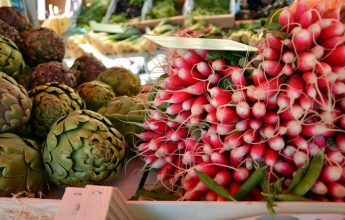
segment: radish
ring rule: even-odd
[[[247,84],[246,78],[244,76],[244,71],[238,68],[237,68],[232,72],[231,77],[232,83],[238,88],[240,88],[246,86]]]
[[[343,186],[343,185],[336,182],[331,182],[327,184],[328,190],[328,195],[338,198],[344,198],[345,196],[345,186]]]
[[[243,138],[244,142],[249,143],[253,143],[257,137],[257,132],[251,129],[249,129],[245,131],[243,135]]]
[[[299,119],[303,116],[304,112],[304,110],[300,105],[296,104],[295,104],[291,106],[291,107],[280,113],[281,118],[285,119],[286,120],[294,120]]]
[[[207,104],[208,102],[207,98],[203,95],[202,95],[198,97],[194,100],[194,101],[192,105],[191,110],[192,115],[198,115],[202,114],[205,110],[203,107],[203,105]]]
[[[154,132],[150,131],[146,131],[136,135],[137,137],[143,141],[149,141],[153,139],[155,139],[159,137],[160,137],[160,135]]]
[[[286,26],[293,22],[293,17],[289,9],[286,7],[287,8],[283,8],[278,18],[278,23],[283,26]]]
[[[243,167],[240,167],[234,171],[233,174],[233,178],[235,181],[240,183],[245,181],[248,178],[250,173],[249,172],[247,169]]]
[[[225,69],[225,64],[226,66],[225,60],[222,58],[218,58],[220,59],[217,59],[213,61],[212,62],[211,67],[212,65],[213,70],[217,71],[221,71],[221,70]]]
[[[337,182],[342,176],[343,172],[343,168],[338,166],[327,166],[325,167],[324,167],[321,173],[320,177],[323,181],[328,182]]]
[[[217,133],[220,135],[226,135],[230,133],[230,132],[234,130],[235,126],[233,125],[217,124]]]
[[[301,167],[305,165],[306,164],[308,160],[308,156],[305,152],[301,151],[296,151],[293,156],[293,159],[294,163],[297,167]]]
[[[252,118],[251,120],[250,118],[249,124],[250,128],[254,130],[255,131],[259,130],[261,128],[262,124],[262,120],[254,118]]]
[[[275,50],[280,51],[280,50],[282,46],[281,40],[280,38],[273,35],[272,33],[268,32],[266,35],[266,40],[269,47],[274,49]]]
[[[325,51],[323,47],[319,45],[314,46],[311,50],[311,53],[314,55],[317,60],[321,59],[323,57],[324,53],[324,51]]]
[[[268,110],[272,110],[276,109],[277,105],[277,100],[278,94],[274,95],[268,98],[268,100],[266,102],[266,109]]]
[[[212,74],[212,71],[208,64],[204,62],[199,62],[196,66],[197,71],[205,77],[207,77]]]
[[[227,97],[230,101],[231,97],[231,93],[226,90],[223,89],[219,87],[214,87],[210,89],[208,90],[210,91],[208,91],[210,95],[212,98],[221,97]]]
[[[233,92],[232,96],[231,97],[231,101],[234,103],[245,102],[247,97],[246,93],[245,93],[241,90],[239,91],[237,91]]]
[[[166,112],[168,114],[172,115],[176,115],[183,110],[182,105],[182,103],[178,103],[174,104],[171,104],[167,107]]]
[[[257,68],[255,69],[254,69],[251,75],[252,79],[254,85],[256,86],[266,81],[267,81],[267,80],[263,71],[264,70],[262,70],[258,68]]]
[[[290,51],[286,51],[282,56],[282,61],[286,64],[291,64],[293,61],[294,63],[294,61],[296,57],[294,53]]]
[[[319,195],[323,195],[327,194],[328,190],[327,186],[322,182],[321,181],[317,181],[313,186],[311,189],[312,192],[317,194]]]
[[[297,62],[297,69],[302,72],[306,72],[311,70],[316,66],[317,62],[317,60],[313,53],[305,52],[298,57]]]
[[[291,177],[293,176],[293,171],[294,173],[295,169],[293,166],[286,162],[278,162],[276,163],[275,163],[273,167],[274,167],[274,170],[278,172],[280,174],[284,176]]]
[[[230,183],[231,179],[231,173],[227,170],[223,170],[219,172],[218,172],[214,178],[214,181],[218,184],[222,186],[226,186]]]
[[[197,64],[198,63],[202,61],[202,59],[198,54],[191,50],[187,51],[184,55],[183,53],[183,60],[187,63],[191,65]]]
[[[284,159],[290,159],[293,163],[293,157],[296,151],[296,148],[290,145],[286,146],[282,151],[282,155],[286,158]]]
[[[263,52],[264,58],[270,60],[278,60],[280,55],[279,54],[279,53],[274,50],[273,49],[268,47],[269,48],[265,48]]]
[[[263,118],[265,116],[266,112],[266,108],[265,104],[260,102],[257,102],[253,105],[252,109],[252,113],[254,117],[259,118]]]
[[[261,63],[261,64],[264,71],[271,76],[277,76],[282,70],[284,66],[277,61],[271,60],[266,60]]]
[[[278,155],[277,151],[272,150],[271,148],[267,148],[265,152],[264,158],[265,164],[269,166],[273,166],[277,161],[279,155]]]
[[[273,96],[278,92],[278,88],[280,84],[281,80],[281,79],[276,77],[267,81],[262,84],[258,85],[255,89],[254,93],[254,97],[258,100],[266,100]],[[233,95],[234,97],[234,94]]]
[[[190,94],[195,95],[201,95],[205,93],[207,85],[207,82],[201,81],[199,82],[194,83],[196,84],[191,85],[186,88],[182,90],[179,91],[183,92],[190,93]]]
[[[181,123],[185,123],[186,120],[191,116],[191,112],[189,111],[183,111],[181,112],[176,116],[174,120],[177,122]]]
[[[236,122],[238,119],[238,117],[235,110],[233,108],[224,106],[224,107],[221,106],[217,108],[217,110],[216,114],[217,118],[220,123],[230,124]]]
[[[212,163],[218,164],[221,165],[228,165],[229,163],[225,156],[224,155],[217,152],[213,152],[215,153],[212,153],[210,158]]]
[[[217,201],[217,199],[218,195],[214,192],[213,191],[209,191],[205,194],[204,199],[207,201]],[[185,186],[184,188],[186,189]]]
[[[225,137],[224,142],[223,151],[232,149],[237,147],[241,145],[243,142],[242,134],[240,133],[234,133],[232,134],[231,134]]]
[[[207,80],[210,85],[214,85],[219,83],[219,81],[223,78],[218,74],[214,74],[216,73],[209,75],[208,79]]]
[[[302,128],[301,122],[296,120],[291,120],[286,123],[287,132],[286,134],[290,136],[296,136],[301,132]]]
[[[197,53],[202,59],[206,59],[208,52],[209,51],[201,49],[197,49],[193,51],[195,51],[195,53]]]
[[[323,28],[318,40],[323,41],[324,41],[331,38],[343,35],[345,31],[345,27],[343,23],[340,22],[334,23],[324,29]]]
[[[325,55],[325,57],[324,62],[325,62],[331,65],[340,65],[344,63],[345,63],[345,45],[340,45],[342,46],[339,46]]]
[[[296,53],[300,53],[310,49],[312,47],[313,43],[313,37],[310,31],[309,31],[305,29],[301,29],[293,33],[292,39],[292,43],[296,52]]]
[[[301,76],[299,75],[294,75],[289,78],[287,88],[287,96],[292,100],[299,98],[301,96],[304,86],[303,80]]]
[[[168,101],[170,103],[180,103],[184,102],[184,101],[192,96],[192,94],[185,92],[175,92]]]
[[[185,128],[182,127],[176,130],[171,134],[170,139],[172,141],[178,141],[182,140],[186,138],[188,134],[188,130]]]
[[[265,153],[266,145],[262,143],[258,144],[255,144],[251,145],[250,155],[251,157],[252,158],[257,161],[258,160],[262,159],[263,158]]]
[[[238,131],[244,131],[248,129],[249,127],[249,121],[247,120],[241,120],[243,121],[238,121],[235,126],[235,129]]]
[[[282,137],[278,135],[278,136],[271,138],[268,140],[268,144],[270,147],[272,149],[276,151],[281,151],[285,146],[285,142]]]
[[[240,146],[233,149],[230,154],[231,154],[232,158],[240,159],[244,157],[248,152],[249,154],[250,146],[249,144],[244,144]]]
[[[333,151],[333,150],[331,151],[326,153],[326,157],[329,162],[331,162],[331,164],[335,165],[339,165],[344,162],[344,157],[341,152],[337,151]]]
[[[313,24],[310,26],[309,26],[307,30],[309,31],[307,32],[310,32],[312,39],[313,42],[316,42],[318,39],[321,33],[321,27],[319,23],[315,23]]]
[[[236,112],[239,117],[244,119],[248,119],[249,118],[251,114],[251,110],[249,104],[246,102],[239,102],[236,106]]]
[[[276,125],[279,121],[279,117],[277,113],[275,112],[267,112],[263,118],[263,121],[267,124]]]
[[[180,69],[183,68],[191,68],[191,64],[190,66],[187,62],[184,62],[186,61],[182,59],[184,58],[179,57],[177,58],[175,58],[174,62],[174,66]]]
[[[319,124],[315,125],[302,125],[302,129],[301,134],[308,137],[312,137],[320,135],[329,137],[330,136],[334,135],[335,132],[330,128],[327,125],[323,124]]]
[[[193,84],[198,82],[204,77],[197,72],[191,69],[187,68],[180,68],[178,72],[178,77],[182,80],[190,84]]]
[[[209,112],[206,117],[205,121],[209,123],[213,124],[218,122],[216,115],[216,110]]]
[[[218,97],[211,98],[210,102],[211,104],[214,108],[218,108],[229,103],[233,96],[231,98],[224,96],[216,96]]]
[[[343,153],[345,153],[345,135],[343,134],[337,134],[335,138],[336,147]]]
[[[194,97],[192,97],[186,100],[182,103],[182,109],[186,111],[189,111],[191,109],[192,105],[196,98]]]
[[[295,21],[300,21],[302,14],[304,14],[308,9],[307,1],[305,0],[299,0],[298,2],[297,0],[296,8],[296,12],[295,10],[294,17]]]
[[[271,125],[266,125],[266,126],[263,131],[263,136],[268,139],[273,138],[275,133],[275,128]]]
[[[241,188],[241,186],[238,182],[232,181],[231,181],[229,185],[229,192],[232,196],[233,195]]]

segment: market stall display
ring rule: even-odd
[[[209,207],[214,211],[217,205],[223,207],[218,216],[244,217],[244,207],[255,207],[248,215],[295,211],[302,213],[314,205],[321,208],[315,212],[334,212],[343,214],[345,191],[345,115],[345,88],[344,3],[340,0],[297,0],[289,7],[287,1],[272,2],[269,15],[257,20],[237,21],[233,29],[196,19],[196,15],[222,16],[230,9],[229,1],[218,1],[210,5],[209,1],[196,0],[190,15],[182,17],[183,23],[169,23],[169,17],[182,14],[182,2],[173,0],[158,1],[124,0],[119,2],[110,19],[110,24],[101,27],[114,27],[112,32],[93,30],[91,19],[102,25],[110,2],[97,0],[83,8],[80,15],[68,19],[69,27],[55,31],[46,27],[33,27],[23,14],[10,7],[0,7],[0,130],[1,196],[19,196],[61,198],[61,194],[55,192],[68,187],[83,187],[87,185],[111,185],[115,184],[135,185],[136,191],[126,196],[130,209],[141,209],[133,216],[165,216],[162,210],[174,207],[181,212],[176,217],[188,218],[188,213],[182,212],[183,207]],[[140,10],[152,2],[144,17],[159,19],[160,23],[153,28],[139,28],[135,24],[142,14]],[[125,175],[129,161],[135,164],[138,178],[134,181]],[[143,206],[160,208],[156,213],[145,213]],[[224,212],[228,207],[239,208],[231,214]],[[139,58],[144,65],[132,68]],[[144,74],[155,75],[141,81]],[[292,202],[291,208],[283,202]],[[146,200],[158,201],[155,205]]]

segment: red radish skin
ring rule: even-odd
[[[175,67],[180,68],[191,68],[191,65],[190,65],[186,62],[182,59],[184,58],[179,57],[177,58],[175,58],[174,63]]]
[[[304,81],[308,84],[316,84],[317,82],[318,77],[317,76],[314,72],[304,72],[302,76]]]
[[[213,124],[218,122],[216,115],[216,110],[209,112],[206,117],[205,121],[209,123]]]
[[[176,130],[172,133],[170,138],[172,142],[173,141],[178,141],[182,140],[186,138],[188,134],[188,130],[182,127]]]
[[[327,184],[328,190],[328,195],[332,196],[336,198],[344,198],[345,196],[345,186],[342,185],[342,184],[335,182],[331,182]]]
[[[316,89],[314,85],[306,84],[305,89],[306,93],[309,97],[314,99],[315,98],[316,98],[317,93]]]
[[[238,183],[234,181],[231,181],[229,185],[229,192],[232,196],[233,195],[240,189],[241,185]]]
[[[306,53],[302,53],[297,60],[297,69],[302,72],[306,72],[311,70],[316,67],[317,61],[317,60],[315,56],[311,53],[305,52]]]
[[[332,86],[332,90],[333,94],[338,95],[345,94],[345,83],[341,82],[337,82]]]
[[[212,98],[211,98],[210,102],[211,104],[214,108],[218,108],[229,103],[233,96],[231,98],[224,96],[220,96]]]
[[[155,139],[159,137],[160,137],[160,135],[154,132],[150,131],[145,131],[147,132],[143,132],[139,134],[137,134],[137,137],[143,141],[151,141],[149,140]]]
[[[191,65],[197,64],[198,63],[202,61],[202,59],[198,54],[193,51],[189,50],[191,51],[187,51],[183,56],[183,60],[187,63]]]
[[[279,122],[279,117],[277,113],[275,112],[267,112],[263,118],[264,123],[268,124],[275,125]]]
[[[224,155],[217,152],[213,152],[215,153],[212,153],[210,158],[212,163],[223,165],[227,165],[229,164],[228,161]]]
[[[344,162],[344,157],[341,152],[337,151],[329,151],[331,152],[327,152],[326,155],[327,160],[331,162],[330,163],[334,165],[338,165],[338,166]]]
[[[268,110],[272,110],[276,109],[277,105],[277,99],[278,95],[276,93],[276,95],[269,97],[266,103],[266,109]]]
[[[342,44],[345,42],[345,38],[342,36],[338,36],[331,38],[324,41],[321,45],[326,49],[333,49]]]
[[[258,100],[266,100],[273,96],[278,92],[278,88],[280,84],[281,80],[281,79],[276,77],[267,81],[262,84],[258,85],[255,89],[254,93],[254,97]],[[234,97],[234,94],[233,95]]]
[[[323,124],[318,124],[316,125],[303,125],[302,128],[301,134],[308,137],[312,137],[320,135],[328,137],[334,135],[335,132],[330,128],[327,125]]]
[[[336,138],[335,139],[336,147],[343,153],[345,153],[345,135],[343,134],[337,134]]]
[[[257,135],[257,132],[251,129],[248,129],[248,130],[244,132],[243,137],[244,142],[248,143],[250,144],[254,142],[257,137],[258,133]]]
[[[277,98],[277,104],[279,107],[279,111],[280,111],[287,108],[288,107],[289,107],[291,102],[289,97],[288,97],[286,93],[279,93],[278,97]]]
[[[300,105],[296,104],[295,104],[291,106],[291,107],[280,113],[280,117],[283,119],[288,120],[295,120],[299,119],[303,116],[304,112],[304,110]]]
[[[275,129],[272,125],[268,125],[264,128],[263,133],[265,138],[269,139],[274,137],[275,133]]]
[[[182,103],[177,103],[175,104],[171,104],[167,107],[166,112],[168,114],[172,115],[176,115],[180,113],[183,109],[182,107]]]
[[[295,21],[300,21],[302,14],[304,14],[308,9],[307,1],[305,0],[299,0],[297,3],[296,8],[296,12],[295,10],[294,17]]]
[[[239,146],[243,143],[243,138],[241,133],[234,133],[225,137],[224,141],[224,145],[222,150],[224,151],[226,150],[230,150]]]
[[[208,52],[209,51],[201,49],[197,49],[193,51],[195,51],[195,53],[197,53],[202,59],[206,59]]]
[[[262,120],[260,119],[252,118],[251,120],[250,118],[249,124],[250,128],[254,130],[255,131],[259,130],[261,128],[262,124]]]
[[[234,130],[235,126],[233,125],[227,125],[221,124],[217,124],[217,133],[220,135],[226,135],[230,133],[230,132]]]
[[[175,92],[168,101],[170,103],[177,104],[175,103],[180,103],[184,102],[184,101],[192,96],[192,94],[185,92]]]
[[[236,122],[238,119],[238,117],[235,110],[233,108],[225,106],[224,107],[220,106],[222,107],[218,107],[217,110],[216,114],[217,118],[220,123],[229,124]]]
[[[325,51],[323,47],[319,45],[314,46],[311,50],[311,54],[312,53],[318,61],[319,60],[324,56],[324,51]]]
[[[205,192],[193,190],[192,191],[188,191],[184,194],[183,199],[185,200],[192,201],[196,201],[200,200],[200,199],[204,193]]]
[[[282,155],[286,158],[284,159],[291,159],[289,160],[293,161],[293,157],[296,151],[296,148],[290,145],[286,146],[282,151]]]
[[[199,62],[196,67],[197,71],[205,77],[207,77],[212,74],[212,71],[210,67],[207,63],[203,62]]]
[[[318,40],[322,41],[335,37],[343,35],[345,30],[344,24],[340,22],[336,22],[331,25],[323,29],[320,35]]]
[[[191,85],[186,88],[180,91],[182,92],[191,93],[189,94],[196,95],[201,95],[205,93],[206,92],[207,82],[201,81],[196,83],[192,85]]]
[[[290,120],[292,121],[288,121],[286,124],[287,131],[286,134],[290,136],[296,136],[301,132],[302,128],[301,122],[296,120]]]
[[[250,149],[250,145],[248,144],[244,144],[240,146],[235,148],[231,151],[231,154],[232,158],[240,159],[247,155],[248,154]]]
[[[287,162],[278,162],[274,164],[274,170],[278,172],[280,174],[284,176],[291,177],[293,176],[293,172],[295,171],[295,168]]]
[[[200,74],[194,70],[186,68],[180,68],[178,72],[178,76],[179,78],[187,83],[192,84],[199,82],[201,78],[202,79],[203,78],[201,74]]]
[[[293,22],[293,17],[289,9],[287,8],[283,8],[278,18],[278,23],[283,26],[286,26]]]
[[[308,159],[308,155],[305,152],[301,151],[296,151],[293,157],[294,164],[298,167],[302,167],[303,166],[307,163]]]
[[[289,65],[285,65],[282,70],[281,73],[285,75],[286,76],[290,76],[294,74],[295,72],[291,64],[287,64]]]
[[[198,97],[197,97],[193,103],[191,109],[192,116],[193,115],[198,115],[202,114],[205,110],[203,107],[203,105],[208,104],[208,102],[207,98],[203,95],[202,95]]]
[[[287,88],[287,94],[291,101],[292,100],[299,98],[301,96],[304,86],[303,80],[301,76],[299,75],[294,75],[289,78]]]
[[[214,192],[212,191],[208,191],[205,195],[204,199],[207,201],[217,201],[217,199],[218,195]]]
[[[264,71],[271,76],[277,76],[282,70],[284,66],[277,61],[271,60],[266,60],[261,63],[261,64]]]
[[[214,181],[218,184],[222,186],[226,186],[230,183],[231,179],[231,174],[229,170],[223,170],[216,174],[215,178],[214,176]]]
[[[278,60],[280,56],[280,54],[278,52],[271,48],[265,48],[263,52],[264,58],[270,60]]]
[[[340,126],[344,129],[345,129],[345,116],[341,116],[343,117],[340,117],[339,122]]]
[[[311,48],[313,44],[313,37],[309,30],[303,29],[302,29],[295,32],[292,37],[292,42],[296,53],[300,53],[305,51],[311,49]]]
[[[328,190],[327,185],[320,181],[317,181],[313,186],[311,189],[312,192],[319,195],[323,195],[327,194]]]
[[[278,134],[278,136],[271,138],[268,140],[268,144],[270,147],[272,149],[276,151],[280,151],[285,147],[285,143],[284,139],[280,136]]]
[[[331,65],[340,65],[344,63],[345,63],[345,45],[340,45],[342,46],[339,46],[330,52],[325,55],[325,57],[324,62],[325,62]]]
[[[294,53],[290,51],[286,51],[282,56],[282,61],[286,64],[290,64],[294,61],[296,57]]]
[[[320,62],[320,64],[319,62],[317,66],[316,64],[316,72],[322,75],[327,75],[331,73],[332,71],[332,67],[328,64],[324,62]]]
[[[259,144],[255,144],[251,145],[250,155],[251,157],[252,158],[257,161],[258,160],[262,159],[264,156],[266,148],[265,144],[261,143]]]
[[[321,173],[320,177],[323,181],[328,182],[336,182],[341,179],[343,172],[343,168],[338,166],[327,166],[325,167],[324,167]]]
[[[210,104],[205,104],[207,105],[203,105],[203,109],[204,107],[205,111],[210,112],[214,111],[217,109]]]
[[[265,74],[264,74],[263,70],[257,68],[256,70],[255,68],[251,75],[252,79],[254,85],[256,86],[266,81],[267,81]]]
[[[271,148],[267,148],[265,152],[264,158],[265,164],[269,166],[273,166],[277,161],[279,155],[278,155],[277,151],[272,150]]]
[[[249,176],[250,172],[245,168],[244,167],[240,167],[234,171],[233,174],[233,178],[235,181],[240,183],[245,181]]]
[[[196,98],[194,97],[192,97],[186,100],[182,103],[182,109],[186,111],[189,111],[191,109],[192,105]]]
[[[266,112],[266,108],[265,104],[260,102],[257,102],[253,105],[252,109],[252,113],[254,117],[259,118],[263,118],[265,116]]]
[[[274,49],[275,50],[280,51],[280,50],[282,46],[281,40],[280,38],[273,35],[272,33],[268,32],[266,35],[266,40],[269,47]]]
[[[238,121],[235,126],[235,129],[238,131],[246,131],[249,127],[249,121],[247,120],[240,120],[242,121]]]
[[[232,96],[231,97],[231,101],[234,103],[244,102],[246,101],[246,97],[247,97],[246,93],[240,90],[241,91],[237,91],[233,92]]]
[[[316,42],[318,39],[321,33],[321,27],[319,23],[315,23],[313,24],[310,26],[309,26],[307,30],[310,32],[312,39],[313,42]]]
[[[225,69],[225,64],[226,66],[225,60],[223,58],[219,58],[219,59],[212,61],[211,67],[212,65],[213,70],[217,71],[221,71],[221,70]]]
[[[251,110],[249,104],[246,102],[239,102],[236,106],[236,112],[239,117],[243,119],[249,119],[249,118],[251,114]]]
[[[216,73],[209,75],[208,79],[207,80],[210,85],[214,85],[219,83],[219,81],[223,78],[218,74],[214,74]]]
[[[231,75],[232,83],[238,88],[240,88],[246,86],[247,84],[246,78],[244,77],[244,73],[240,68],[239,70],[238,68],[234,70]]]

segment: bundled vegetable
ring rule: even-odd
[[[341,7],[336,7],[331,10],[325,11],[321,4],[309,9],[305,1],[300,0],[295,8],[287,7],[276,12],[268,20],[265,32],[265,37],[259,44],[259,51],[250,62],[244,62],[243,68],[239,67],[239,62],[243,63],[243,54],[200,50],[172,50],[168,57],[167,77],[162,81],[153,101],[154,109],[150,111],[150,117],[142,125],[147,130],[137,136],[144,142],[137,147],[147,165],[158,170],[156,178],[171,185],[174,189],[179,188],[184,200],[266,200],[271,203],[275,200],[297,200],[344,201],[345,193],[344,163],[345,143],[345,98],[345,49],[344,38],[345,26],[341,21]]]

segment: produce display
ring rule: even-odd
[[[28,18],[22,13],[17,9],[13,7],[9,7],[3,6],[4,7],[0,7],[0,19],[2,20],[19,31],[20,32],[24,31],[32,26]]]
[[[320,4],[309,7],[306,1],[297,1],[293,7],[288,7],[275,11],[267,20],[263,38],[259,42],[257,54],[215,51],[172,49],[167,57],[168,69],[166,78],[161,81],[155,95],[149,115],[142,125],[146,130],[137,136],[143,141],[137,148],[137,153],[141,155],[149,168],[157,170],[157,178],[181,200],[205,200],[210,201],[243,200],[267,201],[271,212],[275,200],[292,201],[331,201],[344,202],[345,193],[344,170],[344,132],[345,124],[344,109],[344,58],[345,48],[342,39],[345,29],[341,19],[341,7],[333,7],[326,11]]]
[[[122,135],[117,130],[113,128],[111,122],[105,117],[98,113],[88,110],[76,110],[68,115],[57,120],[52,127],[44,144],[43,155],[43,161],[50,181],[58,185],[75,186],[84,186],[87,184],[101,184],[108,183],[115,178],[124,165],[127,151],[126,143]]]
[[[14,42],[7,38],[2,36],[0,36],[0,42],[2,50],[0,52],[0,62],[1,68],[0,66],[0,71],[4,72],[10,76],[15,77],[17,77],[22,72],[25,67],[25,62],[23,58],[21,53],[17,47]]]

